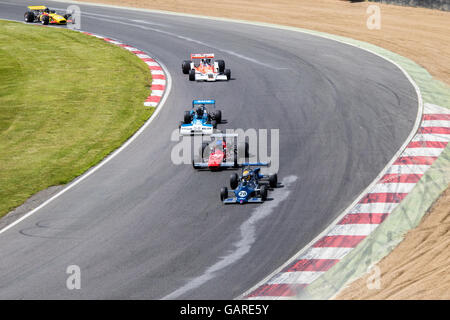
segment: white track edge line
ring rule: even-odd
[[[416,92],[418,101],[418,109],[414,125],[406,140],[393,157],[377,176],[346,209],[343,210],[334,221],[304,247],[295,254],[286,262],[279,267],[265,278],[239,296],[234,299],[236,300],[245,299],[246,296],[268,281],[300,256],[315,243],[324,236],[364,197],[375,185],[383,176],[406,148],[409,143],[415,136],[420,126],[423,113],[424,105],[420,89],[411,76],[407,73],[405,69],[396,62],[369,49],[361,47],[351,43],[348,43],[340,39],[335,39],[329,36],[311,33],[299,29],[297,31],[335,41],[352,46],[373,54],[391,63],[395,66],[402,72],[412,85]]]
[[[393,157],[374,180],[362,192],[349,207],[348,207],[321,233],[286,262],[269,275],[263,280],[234,299],[243,299],[246,295],[250,293],[272,277],[290,263],[298,256],[308,249],[318,240],[322,237],[341,220],[346,213],[359,202],[380,179],[393,163],[400,155],[414,136],[419,128],[423,112],[423,102],[421,93],[419,88],[410,75],[397,63],[389,58],[375,52],[370,49],[361,47],[355,44],[350,43],[343,40],[334,38],[325,34],[320,34],[310,31],[297,28],[291,28],[287,29],[283,25],[267,24],[255,22],[215,17],[211,17],[173,12],[118,6],[93,3],[88,4],[75,1],[70,1],[64,0],[59,2],[72,3],[97,7],[106,7],[125,10],[139,11],[153,13],[157,13],[177,16],[182,16],[194,18],[200,18],[225,22],[232,22],[283,30],[289,30],[303,33],[331,40],[357,48],[373,54],[395,65],[406,77],[415,89],[418,99],[418,110],[414,126],[404,143]],[[57,2],[59,0],[49,0]]]
[[[111,154],[105,158],[98,164],[96,166],[92,167],[86,172],[77,178],[63,189],[40,205],[23,216],[0,230],[0,234],[1,234],[12,228],[19,223],[32,215],[42,208],[74,187],[91,175],[106,164],[115,157],[129,145],[140,136],[145,129],[150,125],[159,113],[163,107],[170,93],[172,84],[172,80],[170,74],[164,64],[160,63],[161,66],[165,72],[167,83],[166,89],[163,97],[158,105],[156,109],[151,116],[141,127],[136,133],[132,136],[122,145]],[[13,20],[7,20],[9,21],[20,22]]]
[[[295,254],[285,263],[278,268],[264,279],[234,299],[243,299],[247,295],[269,280],[273,276],[278,273],[286,266],[295,260],[301,254],[308,249],[338,223],[349,210],[358,203],[361,198],[379,181],[384,174],[403,151],[414,136],[419,128],[423,112],[423,102],[421,93],[419,88],[410,75],[397,63],[390,59],[367,48],[363,48],[355,44],[323,34],[319,34],[298,28],[285,29],[282,25],[278,26],[276,25],[260,23],[248,21],[241,21],[230,19],[201,16],[178,13],[144,9],[138,10],[129,7],[92,4],[89,5],[99,7],[103,6],[118,9],[142,11],[153,13],[157,13],[207,19],[221,21],[226,21],[251,25],[267,27],[275,29],[288,30],[294,31],[319,37],[345,44],[365,51],[373,54],[395,65],[406,77],[415,89],[418,99],[418,110],[414,126],[407,139],[394,156],[376,178],[369,185],[355,200],[352,204],[348,207],[321,233],[303,248]],[[85,5],[89,4],[72,1],[66,1],[64,0],[59,2],[80,4]],[[58,0],[49,0],[53,2]],[[0,230],[1,234],[3,230]]]

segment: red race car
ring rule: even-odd
[[[199,152],[200,157],[193,161],[192,164],[194,169],[202,169],[219,170],[225,168],[236,168],[240,167],[237,156],[242,155],[248,158],[249,156],[249,147],[247,142],[240,145],[241,154],[238,154],[238,147],[234,140],[230,141],[226,141],[224,138],[237,137],[237,134],[214,134],[210,136],[218,139],[209,143],[207,142],[203,142]]]

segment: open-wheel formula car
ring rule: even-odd
[[[222,119],[222,114],[221,110],[216,110],[215,105],[215,100],[192,100],[192,107],[190,111],[185,111],[183,120],[179,127],[180,131],[180,135],[211,135],[217,127],[217,124],[221,123]],[[209,106],[210,108],[206,107]]]
[[[226,187],[221,188],[220,195],[221,201],[225,204],[233,204],[240,203],[238,204],[251,203],[261,203],[268,199],[267,198],[269,188],[276,188],[278,183],[277,174],[268,175],[264,175],[260,173],[260,166],[268,166],[268,163],[244,163],[241,176],[235,173],[230,176],[230,183],[231,191]],[[259,166],[258,168],[251,169],[251,166]]]
[[[231,69],[225,69],[225,64],[224,60],[214,60],[214,56],[213,52],[208,54],[191,54],[191,60],[187,60],[183,61],[182,66],[182,72],[189,75],[189,81],[215,81],[222,80],[226,81],[231,79]]]
[[[54,24],[61,25],[65,25],[68,23],[72,23],[74,22],[72,18],[71,14],[60,14],[55,11],[57,10],[52,10],[45,6],[28,6],[26,11],[24,15],[25,22],[29,23],[33,23],[38,22],[44,25]]]
[[[219,133],[210,135],[214,140],[211,142],[203,142],[198,153],[198,156],[194,157],[192,164],[194,169],[202,169],[217,170],[229,168],[238,168],[242,166],[238,161],[238,156],[240,155],[246,158],[249,158],[249,146],[247,142],[241,143],[238,145],[237,141],[238,134],[224,134]]]

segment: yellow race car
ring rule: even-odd
[[[27,10],[24,15],[25,22],[30,23],[40,22],[44,25],[53,24],[61,25],[65,25],[69,22],[73,22],[70,14],[58,14],[55,10],[51,10],[45,6],[28,6]]]

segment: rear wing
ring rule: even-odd
[[[255,162],[253,163],[249,162],[245,162],[240,165],[244,167],[253,166],[269,166],[270,164],[270,162]]]
[[[217,134],[212,134],[211,137],[216,138],[221,138],[234,137],[238,137],[238,134],[234,134],[220,133],[215,133]]]
[[[37,10],[44,10],[48,7],[44,6],[28,6],[28,9],[32,11]]]
[[[209,168],[209,164],[208,163],[200,162],[194,162],[193,164],[194,168],[200,169],[205,168]],[[226,168],[234,168],[235,166],[236,165],[232,162],[224,162],[220,164],[219,167]]]
[[[193,100],[192,103],[193,108],[196,105],[200,104],[204,104],[215,105],[215,100],[207,99],[209,100]]]
[[[214,54],[212,53],[206,53],[202,54],[191,54],[191,60],[198,59],[212,59],[214,58]]]

